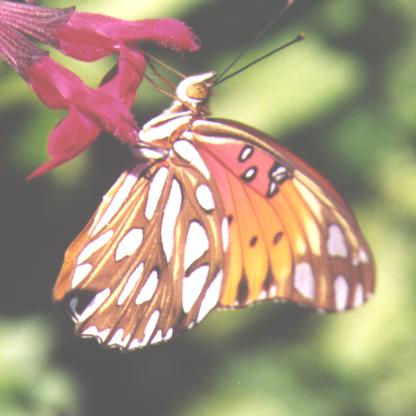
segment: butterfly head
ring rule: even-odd
[[[186,78],[180,82],[176,90],[176,95],[178,100],[190,107],[194,108],[203,103],[207,101],[210,95],[210,91],[213,84],[214,79],[216,75],[213,71],[201,74],[194,75]]]

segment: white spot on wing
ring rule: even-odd
[[[126,334],[126,337],[124,337],[124,330],[120,327],[115,333],[107,345],[109,346],[116,345],[125,348],[130,338],[130,334]]]
[[[227,218],[225,218],[222,220],[221,229],[222,239],[223,247],[223,251],[226,252],[228,248],[229,242],[229,226]]]
[[[143,341],[139,342],[139,346],[146,346],[155,329],[159,319],[160,314],[159,310],[155,310],[150,317],[146,325],[144,332],[144,336]]]
[[[130,350],[136,349],[140,347],[141,346],[139,340],[136,338],[132,340],[128,348]]]
[[[251,167],[245,171],[242,176],[242,178],[246,181],[251,181],[255,177],[257,172],[257,168],[255,167]]]
[[[363,263],[368,263],[369,261],[369,259],[367,254],[362,248],[359,253],[359,258],[362,264]]]
[[[339,311],[345,310],[347,306],[348,297],[348,293],[349,289],[348,284],[344,276],[340,275],[338,276],[337,276],[334,282],[335,301],[336,309]]]
[[[109,335],[112,329],[108,328],[101,331],[98,331],[96,336],[100,342],[105,342],[105,341]]]
[[[270,287],[269,292],[269,297],[273,298],[276,297],[277,293],[277,287],[275,283],[274,285]]]
[[[166,341],[170,339],[171,339],[171,338],[173,335],[173,328],[169,328],[166,333],[164,337],[164,341]]]
[[[208,169],[197,150],[189,141],[185,140],[178,140],[174,143],[173,147],[176,153],[185,160],[191,163],[194,167],[198,169],[206,179],[210,179],[210,174]]]
[[[123,339],[124,331],[122,328],[119,328],[116,332],[115,334],[108,344],[108,346],[115,345],[125,348],[129,341],[131,336],[131,334],[126,334],[126,335]]]
[[[141,244],[143,239],[143,229],[139,228],[131,228],[125,235],[118,244],[115,255],[115,261],[118,261],[125,257],[133,255]]]
[[[103,234],[95,240],[91,242],[86,246],[84,248],[78,256],[77,260],[77,264],[80,264],[84,262],[97,251],[109,242],[114,233],[113,234],[113,230],[109,230]]]
[[[85,336],[87,337],[92,336],[96,336],[98,332],[98,328],[95,326],[91,326],[82,331],[81,336]]]
[[[148,164],[138,164],[126,177],[123,183],[120,187],[111,201],[109,205],[102,216],[95,219],[91,231],[91,237],[98,233],[101,229],[105,227],[119,210],[127,198],[137,181],[138,177],[147,165]],[[107,193],[104,197],[104,201],[108,198]],[[97,223],[95,226],[95,221]]]
[[[143,262],[142,261],[135,269],[129,277],[117,301],[117,305],[122,305],[127,298],[135,288],[143,272],[144,266]]]
[[[161,233],[162,245],[167,261],[169,262],[173,252],[175,231],[176,221],[179,214],[182,200],[182,192],[179,184],[177,180],[173,179],[171,188],[167,203],[164,210],[161,229]]]
[[[270,181],[269,186],[268,192],[268,196],[270,197],[274,196],[277,190],[278,186],[276,182],[272,181]]]
[[[100,343],[104,342],[107,338],[110,332],[110,328],[101,331],[100,332],[96,326],[91,326],[84,330],[81,334],[82,337],[89,337],[93,336],[93,337],[97,338]]]
[[[93,267],[91,264],[86,263],[86,264],[79,265],[75,267],[74,273],[72,277],[72,288],[76,287],[81,282],[82,282],[91,271]]]
[[[355,290],[353,306],[356,307],[357,307],[361,306],[364,302],[364,290],[362,284],[358,284]]]
[[[192,272],[188,277],[184,277],[182,281],[182,303],[184,312],[187,313],[190,311],[200,295],[206,281],[208,275],[209,269],[209,265],[203,265]]]
[[[329,236],[327,242],[327,250],[331,256],[336,256],[347,257],[348,253],[347,246],[345,240],[344,235],[340,227],[335,224],[329,225],[328,232]]]
[[[241,152],[239,159],[242,162],[246,161],[248,158],[252,156],[253,152],[254,151],[252,146],[246,145]]]
[[[159,343],[163,341],[162,330],[160,329],[156,332],[155,336],[152,339],[150,343],[151,344],[155,344]]]
[[[313,300],[315,292],[315,284],[313,272],[310,264],[304,262],[296,265],[294,275],[294,285],[297,290],[306,298]]]
[[[196,192],[196,197],[199,204],[205,211],[209,211],[214,209],[215,208],[215,204],[214,200],[213,195],[210,189],[207,185],[204,184],[197,187]]]
[[[145,210],[145,216],[148,220],[152,219],[155,212],[166,182],[168,174],[168,169],[163,166],[157,172],[154,176],[150,185],[147,202]]]
[[[148,301],[152,299],[157,288],[158,282],[158,274],[156,270],[153,270],[150,274],[146,282],[140,291],[136,299],[135,303],[138,305]],[[143,269],[143,267],[140,273],[140,275]]]
[[[276,181],[280,181],[286,177],[288,173],[286,168],[283,166],[277,166],[274,170],[270,172],[270,176]]]
[[[209,287],[206,292],[201,304],[197,319],[198,323],[205,318],[208,313],[218,304],[220,298],[223,275],[222,270],[218,272],[215,278],[211,283]]]
[[[209,247],[209,243],[207,235],[205,230],[201,224],[195,221],[192,221],[189,227],[185,245],[184,262],[184,266],[185,272],[193,262],[198,259],[207,251]]]
[[[360,249],[359,253],[356,255],[352,262],[354,266],[356,266],[360,264],[364,264],[369,262],[369,259],[367,253],[362,249]]]

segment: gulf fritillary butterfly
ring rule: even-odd
[[[374,292],[374,270],[372,256],[351,210],[328,182],[304,162],[266,135],[237,122],[207,117],[207,103],[215,74],[210,72],[185,78],[177,87],[175,100],[169,108],[147,123],[140,132],[136,151],[139,161],[133,169],[122,174],[107,194],[93,217],[68,249],[53,293],[55,302],[64,306],[75,322],[77,333],[83,337],[94,337],[102,344],[124,350],[131,350],[168,340],[179,331],[193,327],[215,308],[239,308],[263,300],[287,300],[324,310],[339,311],[359,306]]]

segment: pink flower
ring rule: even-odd
[[[36,169],[28,178],[32,178],[46,172],[77,156],[94,142],[102,130],[108,131],[126,143],[136,143],[138,127],[130,109],[136,97],[136,92],[142,80],[146,66],[146,61],[139,42],[150,41],[177,51],[196,51],[199,47],[197,38],[182,22],[172,19],[163,19],[136,21],[127,21],[97,14],[75,12],[74,8],[64,9],[54,9],[0,0],[0,55],[23,77],[46,106],[56,109],[68,109],[68,114],[53,130],[49,137],[48,150],[51,160]],[[110,54],[118,54],[118,65],[97,89],[89,88],[73,73],[51,59],[46,52],[38,48],[25,37],[29,36],[58,49],[63,53],[79,60],[94,61]]]

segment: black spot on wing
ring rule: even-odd
[[[281,239],[283,235],[284,234],[280,231],[276,233],[273,238],[273,244],[276,245]]]
[[[62,301],[58,305],[61,309],[65,311],[72,319],[77,319],[77,315],[81,315],[95,297],[98,292],[92,290],[78,289],[74,289],[67,293]]]
[[[280,185],[282,184],[288,179],[292,177],[292,174],[287,167],[276,161],[269,170],[268,174],[270,181],[273,181]]]
[[[249,168],[240,176],[242,180],[246,182],[247,183],[249,183],[254,180],[257,175],[257,172],[258,170],[256,166],[253,166]]]
[[[263,284],[262,286],[264,291],[269,292],[270,288],[274,283],[274,280],[273,275],[270,268],[270,264],[269,267],[266,277],[263,282]]]
[[[253,147],[250,145],[244,145],[239,155],[238,159],[240,162],[244,162],[250,158],[253,155],[254,151]]]
[[[269,183],[269,187],[267,193],[267,197],[270,198],[271,198],[279,192],[279,187],[275,181],[271,180]]]
[[[243,275],[239,283],[237,295],[237,300],[239,304],[243,304],[246,302],[248,295],[248,288],[249,290],[248,281],[246,275]]]

